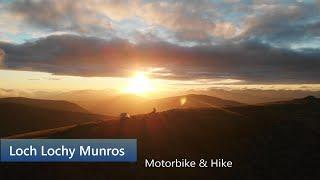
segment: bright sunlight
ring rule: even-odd
[[[154,90],[154,88],[150,80],[147,76],[145,72],[136,72],[133,77],[129,78],[127,87],[126,87],[124,91],[128,93],[138,94],[141,95],[145,94]]]

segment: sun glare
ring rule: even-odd
[[[146,73],[142,72],[136,72],[134,76],[130,78],[129,78],[127,87],[125,88],[125,92],[136,94],[145,94],[149,92],[154,90],[154,88],[150,80],[147,76]]]

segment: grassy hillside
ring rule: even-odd
[[[113,164],[105,166],[105,164],[74,164],[70,174],[67,164],[58,166],[52,165],[31,165],[24,168],[37,170],[37,174],[48,174],[45,169],[56,172],[55,177],[62,177],[66,174],[76,178],[85,177],[106,178],[125,177],[138,179],[180,177],[193,177],[229,179],[314,179],[319,160],[320,122],[320,105],[307,101],[303,103],[292,103],[298,100],[294,100],[286,103],[255,106],[246,106],[221,109],[213,108],[191,109],[175,109],[159,113],[139,115],[134,116],[122,126],[116,121],[103,122],[96,124],[85,125],[48,135],[49,138],[138,138],[138,164]],[[173,160],[177,158],[185,158],[193,160],[198,160],[202,158],[221,158],[233,161],[233,168],[227,169],[212,168],[198,169],[148,169],[143,167],[145,158],[152,158],[160,160]],[[6,170],[17,172],[17,168],[11,167]]]
[[[79,112],[88,113],[88,111],[80,106],[76,104],[67,101],[57,100],[49,100],[37,99],[33,99],[21,97],[9,97],[7,98],[0,98],[0,103],[12,103],[26,105],[34,107],[43,108],[47,109],[58,110],[74,112]]]
[[[195,108],[222,107],[241,106],[245,104],[243,104],[235,101],[227,100],[223,99],[205,95],[189,94],[190,95],[171,97],[153,100],[149,102],[150,106],[152,106],[156,107],[160,110],[167,110],[177,108]]]
[[[87,122],[105,120],[106,117],[99,115],[77,112],[64,111],[60,110],[55,110],[19,104],[12,103],[8,103],[0,102],[0,118],[1,116],[0,124],[1,122],[0,131],[0,137],[12,135],[20,133],[24,133],[33,131],[60,127],[74,124],[78,124]]]

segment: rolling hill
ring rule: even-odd
[[[0,98],[0,103],[11,103],[25,105],[40,108],[55,110],[67,111],[72,112],[77,112],[88,113],[88,111],[80,106],[76,104],[67,101],[57,100],[52,100],[34,99],[22,97],[8,97],[6,98]]]
[[[152,99],[152,100],[137,96],[133,95],[120,95],[98,101],[95,103],[83,103],[79,102],[82,106],[88,109],[92,112],[109,115],[118,115],[122,112],[127,112],[131,114],[147,113],[151,112],[154,107],[159,111],[163,111],[171,109],[190,108],[199,108],[218,107],[220,108],[236,106],[241,106],[246,105],[235,101],[227,100],[210,96],[204,95],[188,94],[190,95],[179,96],[157,99]],[[185,99],[185,103],[181,105],[181,99]]]
[[[277,105],[284,104],[300,104],[313,105],[311,104],[316,105],[320,105],[320,98],[316,98],[315,96],[306,96],[306,97],[298,99],[295,99],[287,101],[278,101],[274,102],[264,103],[264,105],[268,105],[279,104]]]
[[[64,110],[49,109],[47,104],[46,108],[42,108],[31,105],[20,104],[8,102],[0,102],[0,118],[1,116],[0,124],[1,122],[0,131],[0,137],[4,137],[21,133],[25,133],[33,131],[55,128],[77,124],[80,124],[90,122],[95,122],[104,120],[108,118],[108,117],[100,115],[91,114],[82,112],[76,112]]]
[[[222,107],[242,106],[246,104],[243,104],[235,101],[227,100],[219,98],[206,95],[188,94],[189,95],[171,97],[153,100],[152,100],[148,102],[152,108],[152,105],[162,111],[165,110],[180,108],[197,108]]]
[[[37,171],[30,171],[33,176],[47,175],[46,168],[59,173],[55,174],[56,178],[63,177],[66,173],[76,178],[93,175],[106,178],[121,177],[135,178],[150,177],[162,179],[172,177],[201,177],[205,178],[212,177],[226,179],[280,179],[304,179],[312,179],[317,171],[319,142],[320,126],[320,105],[304,99],[296,99],[279,104],[256,105],[221,108],[177,109],[151,114],[143,114],[134,116],[122,125],[117,121],[111,121],[92,124],[82,125],[52,134],[41,134],[40,137],[55,138],[138,138],[138,164],[103,166],[99,164],[87,164],[83,166],[75,166],[71,174],[67,168],[68,164],[58,166],[50,165],[45,167],[36,164],[25,168],[30,169],[37,169]],[[163,168],[149,169],[144,167],[144,158],[163,160],[171,160],[185,158],[192,160],[220,158],[232,161],[234,165],[231,169],[213,168],[175,169],[171,171]],[[17,172],[19,166],[7,167],[7,172]],[[301,101],[305,103],[295,103]]]

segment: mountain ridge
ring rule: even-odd
[[[89,113],[89,111],[77,104],[64,100],[56,100],[38,99],[22,97],[7,97],[5,98],[0,98],[0,103],[10,103],[21,104],[36,107],[55,110],[69,111],[74,112],[78,112]]]
[[[123,95],[119,95],[104,99],[99,101],[94,105],[90,105],[87,103],[80,104],[91,111],[100,114],[113,115],[117,115],[123,112],[126,112],[132,114],[138,114],[151,112],[154,107],[158,111],[163,111],[171,109],[182,108],[196,108],[213,107],[217,107],[221,108],[235,106],[242,106],[246,104],[235,101],[229,100],[224,99],[206,95],[191,94],[155,99],[147,99],[143,97],[136,96],[136,95],[125,94]],[[180,102],[183,97],[185,99],[185,103]]]
[[[0,102],[0,114],[1,120],[0,133],[0,137],[12,135],[20,133],[25,133],[40,130],[52,128],[56,128],[65,126],[90,122],[95,122],[105,120],[111,117],[100,115],[92,114],[81,112],[77,112],[67,111],[52,109],[43,108],[21,104],[14,103],[8,102]]]

